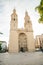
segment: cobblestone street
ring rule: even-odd
[[[21,53],[0,53],[0,65],[43,65],[43,53],[41,52],[33,52],[29,53],[25,52],[26,53],[19,52]]]

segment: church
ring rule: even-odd
[[[18,26],[18,16],[15,9],[14,9],[12,14],[11,15],[10,29],[9,43],[8,50],[9,48],[9,52],[13,53],[22,52],[26,52],[35,51],[35,46],[33,33],[32,24],[29,16],[27,11],[25,12],[24,23],[24,28],[19,29]]]

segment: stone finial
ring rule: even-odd
[[[16,9],[13,9],[13,13],[12,14],[14,17],[17,16]]]
[[[28,15],[28,12],[26,10],[25,15]]]
[[[14,9],[13,12],[16,13],[16,9]]]
[[[25,13],[25,16],[29,18],[30,20],[30,15],[29,17],[27,10]]]

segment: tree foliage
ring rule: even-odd
[[[39,6],[38,6],[34,9],[38,10],[39,14],[40,14],[39,23],[43,23],[43,0],[41,0]]]
[[[0,34],[3,34],[1,31]]]
[[[0,42],[0,51],[2,49],[1,44]]]

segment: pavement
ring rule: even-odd
[[[39,51],[40,52],[29,52],[21,53],[23,52],[17,53],[7,53],[9,52],[4,53],[0,53],[0,65],[43,65],[43,52]]]

